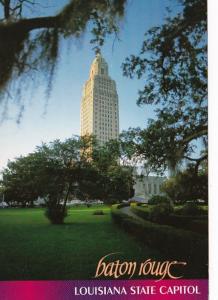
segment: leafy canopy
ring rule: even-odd
[[[169,166],[173,171],[176,167],[177,163],[184,158],[194,160],[191,156],[194,152],[194,142],[200,138],[204,140],[204,153],[206,152],[207,142],[207,4],[206,0],[181,0],[182,10],[173,17],[168,17],[163,25],[154,27],[147,31],[139,54],[128,57],[123,64],[123,74],[131,78],[135,77],[144,80],[144,88],[140,91],[137,103],[140,105],[145,104],[152,104],[157,105],[156,112],[156,120],[150,120],[148,124],[148,128],[137,133],[141,149],[138,152],[145,155],[156,168]],[[129,136],[132,132],[130,129]],[[199,159],[207,156],[205,155]]]
[[[95,199],[100,199],[106,202],[115,202],[130,198],[133,192],[133,186],[132,169],[126,166],[119,166],[119,153],[114,156],[113,149],[115,144],[112,140],[107,144],[100,146],[93,137],[84,136],[86,137],[74,137],[63,142],[56,140],[48,144],[43,144],[37,148],[35,152],[29,154],[9,162],[7,166],[3,171],[2,190],[4,191],[5,199],[8,203],[32,204],[39,196],[45,199],[47,207],[54,210],[54,216],[59,209],[63,208],[64,216],[67,202],[71,199],[76,198],[87,201]]]

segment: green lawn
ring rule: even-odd
[[[90,279],[94,276],[97,264],[100,258],[105,255],[114,252],[121,252],[121,254],[114,257],[114,259],[143,261],[148,258],[160,258],[160,254],[153,250],[143,247],[132,237],[128,235],[112,223],[110,213],[110,208],[101,206],[104,210],[106,214],[102,216],[96,216],[92,214],[96,208],[79,207],[70,209],[65,225],[51,225],[45,217],[43,209],[0,209],[0,280],[11,280],[22,279],[26,280],[35,279]]]

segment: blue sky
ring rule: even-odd
[[[31,97],[27,87],[31,88],[31,81],[26,87],[27,92],[23,94],[27,103],[20,125],[16,124],[16,106],[11,106],[9,112],[9,118],[0,125],[0,169],[6,166],[8,159],[12,159],[20,155],[24,155],[34,150],[35,147],[43,142],[48,142],[58,138],[62,140],[75,134],[79,134],[80,128],[80,103],[83,83],[88,79],[90,65],[95,55],[89,42],[90,37],[87,33],[77,41],[73,40],[70,45],[67,41],[62,43],[62,48],[61,55],[52,90],[48,103],[46,114],[44,114],[46,100],[43,86],[33,89]],[[113,38],[108,39],[102,50],[102,54],[109,65],[109,72],[112,78],[116,81],[119,98],[120,124],[120,129],[123,130],[129,127],[145,127],[148,119],[154,116],[153,107],[147,106],[138,107],[136,104],[138,90],[143,86],[143,80],[130,80],[122,76],[121,64],[128,55],[138,53],[146,30],[155,25],[161,24],[166,16],[165,6],[171,5],[173,11],[179,9],[176,5],[176,1],[164,0],[129,0],[125,17],[121,22],[120,41],[116,41],[113,48]],[[66,1],[49,0],[50,8],[41,11],[49,14],[57,12]]]

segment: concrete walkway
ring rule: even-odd
[[[141,217],[140,217],[137,215],[132,211],[130,206],[126,206],[128,207],[124,207],[120,209],[121,211],[131,217],[140,222],[144,223],[145,220]]]

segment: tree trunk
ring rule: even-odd
[[[64,202],[63,207],[63,213],[66,208],[66,206],[70,192],[70,191],[72,184],[73,183],[69,183],[67,191]]]

